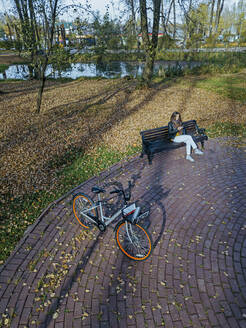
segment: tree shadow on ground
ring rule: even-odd
[[[153,242],[153,254],[144,262],[139,261],[135,262],[120,253],[113,264],[115,268],[109,285],[106,289],[103,296],[99,302],[99,307],[102,318],[98,319],[99,325],[107,325],[104,317],[108,316],[110,321],[108,325],[116,327],[123,325],[127,326],[128,319],[133,313],[133,298],[137,299],[138,307],[135,301],[134,308],[139,308],[139,313],[143,311],[142,306],[146,307],[143,299],[150,293],[149,286],[145,286],[149,278],[144,279],[144,276],[154,275],[153,274],[157,268],[151,265],[155,263],[158,256],[158,247],[164,232],[166,223],[166,212],[164,202],[169,194],[170,190],[166,190],[162,183],[163,175],[163,168],[161,163],[152,170],[145,170],[147,165],[147,160],[141,160],[141,165],[137,165],[137,172],[131,175],[132,180],[134,177],[136,183],[133,183],[132,192],[136,191],[138,195],[137,203],[144,206],[146,208],[150,208],[150,215],[145,222],[139,224],[147,227],[152,236]],[[146,288],[141,288],[141,291],[139,286],[140,280]],[[149,173],[147,180],[146,173]],[[127,171],[131,171],[131,166]],[[134,166],[132,169],[134,171]],[[136,158],[135,165],[137,160]]]
[[[25,95],[28,93],[27,92],[31,94],[37,94],[39,90],[41,81],[37,80],[26,80],[24,81],[16,81],[13,85],[13,82],[0,82],[0,86],[2,86],[6,89],[2,92],[5,98],[0,98],[0,102],[6,98],[11,100],[12,99],[17,97],[21,95]],[[48,79],[46,82],[45,88],[45,92],[55,89],[58,87],[63,88],[67,87],[67,84],[72,82],[74,81],[69,79],[67,80],[64,79],[62,82],[56,80]],[[18,88],[15,87],[15,84],[17,84]]]
[[[127,110],[127,105],[130,100],[131,91],[135,89],[135,83],[127,80],[126,85],[118,85],[116,89],[111,90],[107,90],[94,102],[81,106],[80,102],[76,102],[72,107],[69,115],[65,110],[58,118],[54,117],[51,121],[47,123],[47,128],[50,136],[57,127],[64,130],[74,129],[74,125],[78,119],[78,115],[86,111],[91,115],[95,115],[89,119],[86,125],[87,129],[82,131],[82,135],[74,141],[71,150],[72,153],[84,153],[90,146],[93,142],[94,145],[101,141],[102,135],[111,129],[117,123],[141,109],[143,105],[152,101],[157,94],[167,88],[172,84],[164,85],[160,84],[156,87],[148,90],[145,94],[145,97],[141,101],[131,108]],[[54,140],[54,143],[50,139],[45,143],[36,143],[39,147],[38,152],[42,152],[41,145],[46,148],[46,158],[43,162],[39,160],[36,167],[42,169],[42,171],[50,171],[50,162],[55,155],[57,163],[60,163],[60,158],[65,158],[67,151],[67,147],[64,143],[64,135],[61,141]],[[20,145],[24,142],[26,142],[28,138],[36,140],[41,136],[41,131],[35,124],[25,133],[20,133],[7,136],[8,139],[1,145],[1,151],[5,152],[9,151],[9,145],[14,146]],[[106,118],[100,119],[100,112],[91,111],[92,108],[99,104],[101,105],[107,103],[107,101],[117,96],[121,92],[123,92],[116,105],[110,105],[110,116],[106,115]],[[59,153],[57,156],[57,146],[50,148],[52,144],[60,145],[59,149]],[[31,130],[34,132],[29,136]],[[35,148],[33,152],[38,151]],[[54,110],[58,111],[58,107]],[[91,126],[91,121],[94,124]],[[107,105],[106,110],[109,109]]]
[[[123,90],[131,86],[127,85],[122,87],[122,83],[117,83],[116,90],[106,89],[100,95],[96,93],[89,97],[84,97],[74,102],[67,103],[63,105],[57,107],[53,107],[49,112],[43,114],[42,119],[47,119],[40,127],[40,122],[33,123],[28,127],[24,126],[16,132],[15,128],[14,130],[5,136],[1,151],[4,151],[4,149],[9,147],[9,142],[13,146],[19,145],[29,139],[33,139],[37,138],[41,134],[43,129],[47,129],[51,131],[54,129],[54,123],[56,128],[60,126],[65,129],[69,129],[73,127],[76,120],[77,115],[83,114],[91,108],[91,107],[103,104]],[[69,121],[75,117],[75,120]],[[67,108],[69,105],[69,113]]]

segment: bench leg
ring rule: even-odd
[[[202,149],[206,148],[204,146],[204,141],[201,141],[201,145]]]
[[[141,152],[140,157],[141,158],[143,158],[144,154],[145,153]]]
[[[152,160],[154,156],[150,154],[146,155],[148,156],[149,165],[153,164],[152,163]]]

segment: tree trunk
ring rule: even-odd
[[[215,1],[217,0],[212,0],[211,8],[210,17],[210,25],[209,32],[209,36],[211,36],[213,31],[213,21],[214,11]]]
[[[147,15],[146,0],[140,0],[140,7],[141,23],[142,39],[145,51],[146,57],[144,70],[143,75],[143,80],[149,84],[151,77],[152,73],[151,71],[150,58],[151,46],[148,31],[148,20]]]
[[[37,104],[36,113],[40,113],[41,109],[42,98],[45,85],[46,80],[45,73],[47,66],[47,62],[42,68],[41,78],[41,82],[38,94],[37,100]]]
[[[153,74],[154,64],[155,54],[151,51],[150,51],[146,53],[146,57],[144,70],[143,75],[143,79],[148,87],[150,86],[151,81]]]
[[[161,50],[164,46],[165,39],[164,34],[168,35],[167,34],[166,22],[165,18],[164,5],[164,1],[166,0],[162,0],[161,3],[160,14],[161,12],[161,24],[163,31],[163,37],[161,39]]]
[[[21,7],[19,1],[20,0],[14,0],[17,11],[19,16],[21,27],[22,34],[23,38],[24,44],[26,44],[26,30],[24,22],[24,19],[22,13]]]
[[[134,0],[130,0],[131,11],[132,15],[132,22],[133,30],[133,34],[136,35],[136,18],[135,13]]]
[[[17,42],[18,46],[17,49],[18,47],[18,54],[20,57],[21,52],[22,48],[21,50],[21,45],[20,32],[18,27],[15,23],[14,26],[16,37]]]
[[[7,21],[7,25],[9,34],[10,41],[12,41],[13,40],[12,35],[12,33],[11,28],[9,23]]]
[[[164,7],[164,3],[163,5],[164,0],[161,1],[161,6],[160,10],[161,14],[161,21],[163,29],[164,31],[165,29],[165,22]]]
[[[56,18],[57,6],[59,0],[54,0],[54,5],[53,7],[50,0],[51,13],[50,24],[49,23],[50,31],[48,43],[48,50],[45,56],[45,59],[43,64],[41,67],[41,83],[37,99],[37,104],[36,113],[40,113],[41,109],[42,98],[46,80],[46,78],[45,74],[48,63],[49,57],[52,50],[55,30],[55,22]],[[48,24],[48,20],[47,18],[47,22]]]
[[[174,24],[173,37],[174,41],[176,37],[176,30],[177,26],[176,25],[176,11],[175,0],[173,2],[173,12]]]
[[[153,21],[152,36],[151,41],[149,37],[148,22],[146,0],[140,0],[141,27],[143,42],[146,56],[144,72],[143,73],[143,79],[147,86],[150,86],[151,79],[153,75],[154,62],[155,58],[158,41],[160,14],[161,0],[153,0],[154,9],[153,12]]]
[[[189,18],[192,8],[192,0],[190,0],[189,3],[188,13],[186,14],[185,15],[185,23],[184,38],[184,43],[183,43],[186,47],[187,41],[187,40],[189,37],[189,28],[188,28],[190,21],[190,16]]]
[[[216,15],[215,22],[215,32],[217,33],[220,20],[221,15],[223,8],[224,4],[224,0],[218,0],[217,5]]]
[[[32,0],[30,0],[28,1],[30,17],[31,33],[31,37],[32,43],[34,50],[36,47],[36,41],[35,28],[34,11],[33,4]]]

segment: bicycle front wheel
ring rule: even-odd
[[[95,206],[95,205],[91,199],[87,195],[80,193],[76,195],[75,195],[73,199],[73,211],[76,218],[80,225],[87,229],[92,228],[93,224],[93,222],[86,217],[85,214],[86,214],[96,221],[98,217],[98,213],[96,208],[91,208]]]
[[[142,261],[147,259],[150,255],[152,251],[152,242],[151,237],[147,231],[144,228],[137,224],[135,225],[130,223],[126,221],[121,221],[118,225],[116,229],[116,240],[117,244],[122,252],[128,257],[133,260],[138,261]]]

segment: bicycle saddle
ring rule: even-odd
[[[94,193],[96,193],[96,194],[105,192],[105,190],[97,186],[93,186],[95,187],[92,187],[91,191]]]

